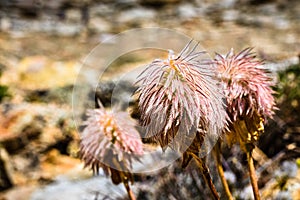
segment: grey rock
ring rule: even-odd
[[[229,171],[225,171],[224,174],[225,177],[227,181],[231,184],[236,184],[236,179],[237,179],[235,174],[233,172]]]
[[[293,199],[291,193],[287,191],[282,191],[278,192],[278,193],[275,198],[275,200],[292,200]]]
[[[37,32],[46,32],[59,35],[62,36],[72,36],[76,35],[80,33],[83,27],[83,25],[76,23],[72,23],[62,22],[49,18],[51,19],[39,20],[34,20],[18,19],[14,19],[11,21],[10,30],[8,31],[17,32],[22,32],[26,33]]]
[[[252,187],[249,185],[246,187],[240,192],[239,197],[242,199],[249,200],[253,200],[254,198]]]
[[[59,200],[63,199],[82,200],[106,199],[118,199],[123,198],[127,195],[125,189],[123,185],[113,185],[109,179],[103,176],[98,176],[91,179],[73,181],[69,180],[60,180],[43,188],[39,189],[32,194],[31,200]]]
[[[121,23],[137,22],[148,20],[152,20],[155,18],[156,14],[156,12],[155,11],[151,9],[141,8],[133,8],[135,9],[131,9],[121,12],[117,18],[117,21]]]
[[[178,13],[181,18],[186,19],[194,18],[198,16],[197,8],[194,5],[190,4],[183,4],[185,5],[180,5],[178,8]]]
[[[112,28],[111,23],[104,19],[105,18],[99,17],[94,17],[89,20],[88,29],[92,32],[100,33],[105,32],[110,32]]]
[[[279,61],[275,63],[267,63],[263,66],[267,69],[271,71],[274,75],[275,77],[276,75],[276,73],[289,69],[287,68],[290,67],[290,66],[299,64],[299,57],[295,56],[288,59],[284,60],[283,60],[279,62]]]
[[[236,21],[238,19],[239,15],[239,11],[235,10],[225,10],[223,13],[223,21]]]
[[[226,9],[231,8],[236,4],[237,0],[223,0],[219,2],[219,4],[221,8],[225,8]]]
[[[290,27],[290,23],[289,20],[285,19],[287,18],[283,16],[278,15],[280,16],[276,16],[273,20],[274,27],[278,29],[284,30],[289,28]]]
[[[9,31],[12,25],[11,23],[11,19],[7,17],[3,17],[5,18],[1,18],[0,29],[2,31]]]
[[[65,11],[66,19],[67,20],[69,21],[67,22],[74,23],[80,23],[82,18],[80,9],[69,9]]]
[[[282,176],[287,176],[291,178],[295,177],[297,176],[297,172],[298,168],[296,163],[292,161],[284,161],[282,164],[280,172],[281,177]]]
[[[74,24],[59,22],[57,22],[55,27],[54,32],[55,33],[58,35],[63,36],[74,36],[80,34],[81,30],[83,30],[83,25],[79,24]]]
[[[265,15],[270,15],[275,16],[279,13],[276,12],[278,12],[277,5],[273,3],[274,4],[268,4],[262,5],[259,7],[257,9],[258,12]]]
[[[90,15],[93,17],[91,18],[99,16],[103,17],[107,17],[111,18],[111,16],[115,13],[114,8],[112,5],[108,4],[97,4],[99,5],[95,5],[90,8]]]

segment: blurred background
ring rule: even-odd
[[[224,54],[232,48],[239,51],[249,46],[253,47],[259,58],[263,59],[277,82],[274,88],[279,110],[266,128],[265,134],[260,139],[257,150],[254,156],[259,178],[259,186],[263,199],[300,199],[300,78],[300,2],[296,0],[195,0],[189,1],[177,0],[70,0],[0,0],[0,139],[0,200],[31,199],[126,199],[126,190],[121,186],[115,186],[102,175],[92,178],[92,172],[85,169],[78,157],[78,147],[79,135],[72,117],[72,90],[78,73],[85,57],[100,42],[118,33],[134,28],[157,27],[174,29],[198,41],[212,55],[216,52]],[[179,161],[173,165],[152,174],[136,175],[136,182],[133,189],[139,199],[207,199],[209,193],[199,173],[192,165],[186,170],[181,170]],[[252,192],[247,178],[246,159],[237,146],[224,147],[223,163],[226,175],[232,187],[233,192],[237,199],[251,199]],[[123,72],[144,60],[141,56],[119,59],[112,69]],[[98,92],[103,101],[111,95],[113,84],[108,76]],[[219,179],[215,175],[214,180],[217,186],[222,191]],[[212,173],[216,174],[212,164]]]

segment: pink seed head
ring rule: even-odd
[[[189,52],[190,42],[182,51],[178,56],[175,56],[171,50],[167,60],[157,59],[150,63],[140,75],[137,83],[141,83],[137,91],[139,95],[139,107],[141,114],[141,119],[142,125],[146,127],[146,135],[165,148],[170,145],[176,149],[182,149],[181,147],[188,143],[191,143],[190,136],[195,133],[198,126],[208,131],[209,134],[219,136],[226,122],[226,112],[222,101],[223,95],[218,86],[218,82],[215,78],[216,71],[211,67],[211,62],[204,61],[201,57],[206,52],[195,52],[197,45]]]
[[[80,149],[81,157],[84,162],[86,167],[89,166],[96,172],[101,168],[109,175],[111,175],[112,171],[130,171],[132,162],[134,160],[138,160],[139,156],[143,154],[143,149],[140,137],[134,126],[135,124],[126,112],[107,112],[102,106],[98,109],[92,109],[87,111],[88,118],[84,123],[85,127],[81,135]]]
[[[275,105],[275,101],[273,96],[274,92],[271,87],[273,84],[272,80],[268,74],[267,70],[263,68],[263,63],[255,58],[251,48],[247,48],[235,55],[232,49],[225,57],[219,54],[216,54],[215,61],[223,87],[225,96],[227,100],[228,112],[232,120],[235,121],[240,117],[244,117],[246,116],[251,117],[255,112],[259,115],[266,121],[266,119],[274,114]]]

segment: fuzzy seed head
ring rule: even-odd
[[[177,150],[184,150],[191,144],[199,126],[208,131],[211,136],[218,137],[220,134],[220,130],[224,127],[226,120],[226,112],[223,107],[222,99],[223,95],[218,89],[218,82],[214,79],[215,72],[211,67],[211,62],[201,60],[201,57],[206,52],[195,52],[197,45],[189,52],[190,42],[177,57],[173,52],[169,50],[169,56],[166,60],[157,59],[148,65],[139,77],[138,82],[140,85],[137,91],[139,95],[139,107],[141,114],[141,119],[142,125],[146,127],[147,136],[151,138],[162,146],[163,149],[169,146]]]
[[[273,91],[271,87],[273,84],[272,79],[268,75],[267,70],[263,68],[263,62],[256,60],[251,48],[247,48],[235,55],[232,49],[225,57],[219,54],[216,55],[215,61],[218,67],[219,74],[223,87],[226,99],[227,99],[228,110],[233,121],[237,120],[238,117],[252,116],[256,112],[265,120],[274,114],[275,102],[273,95]]]
[[[82,132],[80,146],[81,157],[84,162],[86,167],[90,167],[95,172],[97,173],[101,167],[107,175],[111,176],[113,182],[117,184],[128,179],[129,178],[133,160],[139,160],[139,158],[143,153],[142,143],[139,134],[134,127],[134,123],[128,115],[127,113],[123,112],[115,113],[117,112],[107,112],[102,106],[98,109],[92,109],[87,111],[87,115],[88,117],[84,124],[86,126]]]
[[[232,49],[226,56],[216,55],[215,62],[217,64],[219,75],[227,102],[227,112],[231,120],[229,128],[231,132],[225,136],[227,136],[227,141],[231,144],[239,142],[241,147],[244,151],[248,151],[248,148],[254,148],[253,144],[258,140],[260,135],[264,132],[264,124],[268,118],[274,114],[275,102],[272,89],[273,83],[268,74],[267,70],[263,68],[263,62],[256,60],[251,48],[247,48],[235,55]]]

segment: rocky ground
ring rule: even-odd
[[[126,199],[126,192],[122,185],[116,187],[103,174],[92,179],[92,172],[83,168],[83,164],[78,158],[79,125],[73,121],[72,94],[74,84],[85,58],[98,43],[118,33],[132,28],[155,27],[169,28],[183,33],[197,40],[211,55],[215,52],[225,53],[232,47],[238,51],[251,45],[274,73],[274,78],[278,81],[275,89],[279,110],[266,128],[266,132],[260,141],[255,156],[260,189],[264,199],[300,199],[300,154],[299,105],[300,93],[299,89],[300,71],[299,61],[300,45],[300,5],[297,0],[286,1],[276,0],[261,1],[251,0],[242,1],[238,0],[206,1],[161,0],[149,1],[132,0],[78,1],[65,0],[53,1],[35,1],[31,0],[10,2],[4,0],[0,2],[0,67],[1,73],[0,86],[0,200],[27,199]],[[136,182],[133,189],[139,199],[205,199],[209,193],[197,170],[191,165],[186,171],[180,170],[179,163],[174,164],[157,172],[144,175],[135,175]],[[245,158],[236,147],[224,147],[224,157],[223,162],[228,180],[237,199],[252,199],[245,166]],[[105,102],[110,97],[113,85],[112,80],[121,74],[145,62],[145,58],[140,56],[119,59],[108,73],[104,83],[100,84],[101,91],[96,92]],[[221,192],[220,180],[215,175],[214,180]],[[92,90],[85,93],[91,96],[91,102],[94,94]],[[85,107],[75,109],[83,114]],[[211,166],[212,174],[216,174],[213,164]],[[92,64],[96,65],[98,60],[94,60]]]

